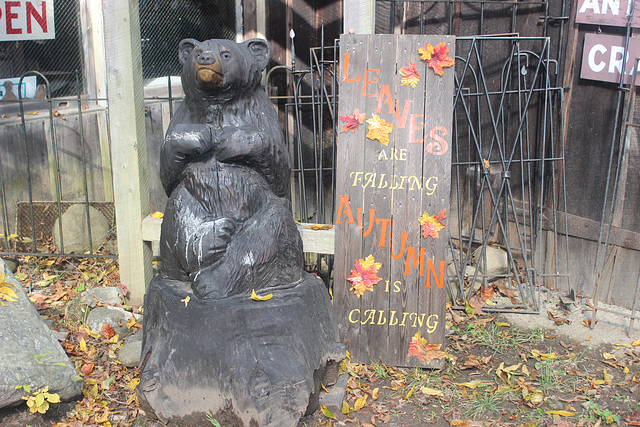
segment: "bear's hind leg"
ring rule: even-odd
[[[303,268],[302,242],[289,209],[284,202],[278,200],[258,212],[245,223],[244,227],[235,234],[225,253],[218,262],[191,275],[194,293],[198,297],[215,299],[238,294],[249,293],[254,289],[261,289],[283,285],[287,286],[300,280],[302,276]]]

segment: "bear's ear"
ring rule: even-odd
[[[195,46],[199,44],[200,42],[194,39],[185,39],[180,42],[179,47],[179,59],[182,64],[184,64],[191,53]]]
[[[246,41],[243,43],[247,46],[249,50],[254,56],[261,70],[263,70],[268,64],[272,57],[272,53],[270,45],[266,40],[262,39],[255,38]]]

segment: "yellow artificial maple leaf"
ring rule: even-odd
[[[375,114],[374,113],[372,118],[365,121],[369,124],[368,131],[366,137],[372,140],[378,139],[378,141],[384,145],[388,146],[389,142],[389,133],[391,133],[393,129],[393,124],[387,122]]]
[[[428,215],[425,211],[424,214],[418,218],[418,220],[423,230],[423,237],[426,238],[428,237],[437,238],[439,237],[439,231],[443,229],[445,226],[443,223],[444,218],[437,217],[434,215]]]

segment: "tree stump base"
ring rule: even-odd
[[[151,410],[163,423],[173,426],[212,426],[207,417],[214,419],[224,426],[295,426],[303,416],[317,410],[321,383],[327,377],[335,377],[338,363],[345,355],[344,345],[338,343],[337,330],[331,305],[325,286],[317,277],[304,273],[303,281],[292,287],[269,290],[274,297],[267,301],[254,301],[247,295],[238,295],[222,299],[200,299],[194,296],[189,283],[171,280],[158,276],[150,283],[145,299],[143,351],[140,364],[141,380],[137,390],[141,405],[147,411]]]

